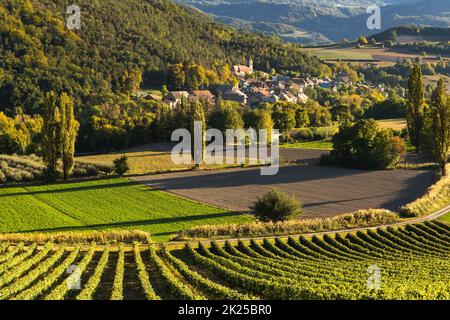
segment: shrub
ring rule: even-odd
[[[286,144],[290,144],[295,142],[295,139],[289,135],[280,135],[279,141],[281,145]]]
[[[406,146],[404,141],[402,138],[394,136],[388,130],[383,130],[376,135],[375,141],[374,148],[371,153],[373,163],[372,167],[382,169],[386,168],[393,167],[399,163],[401,159],[402,155],[406,154]]]
[[[45,176],[46,167],[41,158],[35,155],[26,156],[8,155],[0,155],[0,183],[16,183],[36,181],[42,180]],[[91,177],[101,175],[106,175],[111,174],[114,170],[113,166],[109,165],[97,164],[75,161],[73,176],[78,178],[83,177]],[[57,170],[61,171],[60,166]]]
[[[368,120],[361,120],[352,125],[344,124],[333,138],[333,150],[329,157],[324,157],[320,160],[322,164],[330,164],[348,167],[352,167],[368,169],[384,169],[395,166],[400,160],[402,155],[406,152],[406,147],[403,139],[394,136],[391,130],[385,129],[380,129],[375,120],[372,119]]]
[[[366,37],[362,36],[361,35],[358,39],[358,43],[360,46],[364,46],[369,44],[369,42]]]
[[[314,128],[312,132],[313,132],[313,136],[312,140],[317,141],[326,140],[324,139],[329,139],[328,132],[321,130],[323,131],[316,129],[318,128]]]
[[[313,131],[309,128],[302,128],[294,135],[294,139],[297,141],[310,141],[312,140],[314,136]]]
[[[123,156],[113,161],[114,165],[114,172],[119,175],[121,176],[127,173],[130,169],[128,163],[128,157],[124,155]]]
[[[294,197],[289,196],[277,189],[272,189],[257,200],[251,209],[253,210],[255,214],[260,220],[265,221],[271,221],[275,222],[280,221],[285,221],[296,217],[301,214],[301,203]]]

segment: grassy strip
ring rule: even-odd
[[[75,244],[95,242],[100,243],[106,243],[116,241],[121,242],[145,240],[147,236],[147,233],[142,231],[129,231],[126,230],[122,231],[97,231],[75,232],[42,233],[28,234],[0,234],[0,241],[19,242],[36,242],[41,243],[50,242],[67,244],[71,243]],[[0,261],[8,259],[2,259],[6,256],[0,257]]]
[[[160,300],[160,297],[155,293],[153,288],[149,279],[149,277],[142,259],[140,252],[139,244],[135,242],[134,248],[135,260],[137,268],[138,273],[138,277],[140,281],[145,294],[147,300]]]
[[[9,298],[27,287],[32,283],[39,277],[47,272],[52,267],[58,262],[63,255],[65,251],[65,246],[61,246],[61,247],[57,252],[40,264],[26,275],[20,278],[13,282],[8,286],[0,290],[0,300],[4,300]]]
[[[433,169],[437,169],[440,167],[435,163],[400,163],[396,165],[395,166],[393,169],[402,170],[426,170],[430,169],[435,170]]]
[[[333,150],[333,145],[331,141],[329,140],[321,140],[319,141],[298,142],[297,143],[287,144],[280,146],[283,148],[294,148],[298,149],[317,150],[323,150],[328,151]]]
[[[410,218],[411,217],[419,217],[427,215],[437,211],[445,207],[450,204],[450,174],[448,174],[441,178],[437,183],[430,187],[424,196],[409,204],[404,206],[400,209],[400,213],[402,217]],[[446,170],[450,170],[450,165],[448,165]]]
[[[52,287],[53,285],[61,276],[67,269],[75,260],[78,255],[80,250],[80,246],[79,246],[70,253],[68,257],[49,274],[40,280],[34,285],[28,289],[15,296],[12,300],[31,300],[35,299],[41,295],[44,291]]]
[[[95,293],[100,282],[109,259],[109,249],[105,249],[103,252],[98,264],[95,269],[94,274],[90,278],[83,289],[80,293],[76,298],[78,300],[92,300]]]
[[[123,300],[123,290],[124,268],[124,262],[125,258],[124,249],[124,245],[120,243],[119,254],[118,259],[116,267],[116,271],[113,284],[113,288],[111,296],[111,300]]]
[[[285,222],[271,223],[254,223],[236,224],[217,226],[207,226],[190,229],[181,232],[174,240],[207,239],[242,237],[254,237],[275,236],[317,232],[339,230],[380,225],[394,223],[400,221],[399,215],[388,210],[378,209],[369,209],[325,219],[295,220]]]
[[[77,273],[73,273],[65,279],[56,287],[50,292],[50,294],[45,297],[45,300],[63,300],[70,288],[73,283],[78,280],[76,276],[81,276],[92,259],[95,253],[96,243],[93,242],[89,250],[88,250],[80,264],[77,267]]]

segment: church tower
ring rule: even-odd
[[[253,73],[254,69],[254,63],[252,57],[249,57],[248,62],[248,66],[251,70]]]

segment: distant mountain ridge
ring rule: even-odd
[[[218,20],[237,27],[241,27],[257,31],[276,34],[288,40],[310,44],[323,44],[340,41],[344,38],[353,39],[361,34],[370,35],[381,32],[378,30],[369,30],[366,26],[366,21],[369,16],[366,11],[369,5],[377,4],[381,7],[382,19],[382,31],[398,25],[417,24],[438,27],[450,27],[450,1],[434,0],[329,0],[278,0],[177,0],[178,2],[193,6],[204,12],[214,15]]]

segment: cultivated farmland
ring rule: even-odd
[[[163,192],[154,190],[126,179],[100,179],[96,180],[49,184],[45,185],[9,186],[0,188],[0,232],[5,233],[28,232],[56,232],[88,230],[124,230],[138,229],[152,233],[157,240],[167,240],[171,234],[196,225],[234,223],[249,221],[249,217],[218,208],[191,201]]]
[[[439,222],[428,222],[421,224],[377,229],[352,233],[320,236],[245,242],[200,244],[196,245],[186,244],[184,248],[161,246],[143,238],[140,243],[109,245],[71,245],[47,243],[43,245],[16,243],[12,244],[2,243],[0,257],[0,299],[97,300],[147,299],[151,300],[170,299],[204,300],[209,299],[395,299],[450,299],[450,226]],[[68,286],[78,280],[65,272],[68,265],[77,265],[81,280],[80,288]]]
[[[304,218],[328,217],[347,212],[370,208],[383,208],[396,210],[401,206],[414,200],[422,195],[433,182],[434,176],[433,171],[421,170],[368,171],[310,165],[308,166],[293,166],[281,167],[279,173],[275,176],[261,176],[259,169],[250,168],[221,170],[209,172],[186,172],[136,177],[135,179],[149,186],[167,191],[188,198],[236,211],[248,211],[255,199],[274,187],[294,195],[303,202],[305,211]]]

